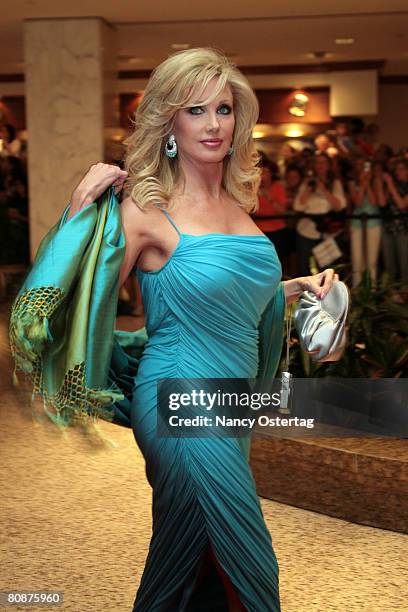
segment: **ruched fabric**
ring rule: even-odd
[[[269,531],[266,526],[249,463],[249,444],[242,444],[242,439],[230,437],[159,438],[156,434],[157,412],[157,378],[255,378],[258,370],[259,323],[263,312],[278,288],[281,278],[281,266],[273,245],[265,235],[216,234],[190,235],[181,233],[168,214],[164,211],[179,234],[178,245],[165,265],[151,273],[137,269],[146,315],[147,341],[139,364],[131,405],[131,423],[135,438],[145,458],[147,478],[152,488],[153,502],[153,532],[144,571],[134,604],[133,612],[159,612],[228,611],[226,594],[214,566],[203,582],[197,580],[209,544],[248,612],[280,612],[278,565]]]

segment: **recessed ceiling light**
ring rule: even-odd
[[[190,44],[188,43],[174,43],[170,45],[173,49],[180,50],[188,49],[190,46]]]
[[[338,45],[349,45],[354,44],[355,40],[354,38],[350,37],[346,37],[342,38],[337,38],[335,39],[335,43]]]

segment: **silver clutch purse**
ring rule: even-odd
[[[302,349],[310,355],[312,360],[317,362],[336,361],[341,358],[347,343],[347,331],[346,324],[350,303],[350,294],[347,285],[341,281],[335,281],[324,299],[320,299],[313,293],[305,290],[300,297],[298,308],[295,313],[295,326]]]

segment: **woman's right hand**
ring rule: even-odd
[[[120,191],[128,175],[126,171],[122,170],[119,166],[99,162],[96,164],[92,165],[81,181],[72,193],[71,204],[72,214],[74,214],[86,206],[94,202],[110,185],[114,185],[116,194]]]

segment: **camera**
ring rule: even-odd
[[[311,189],[315,190],[317,185],[317,182],[315,178],[312,178],[308,180],[308,185]]]

